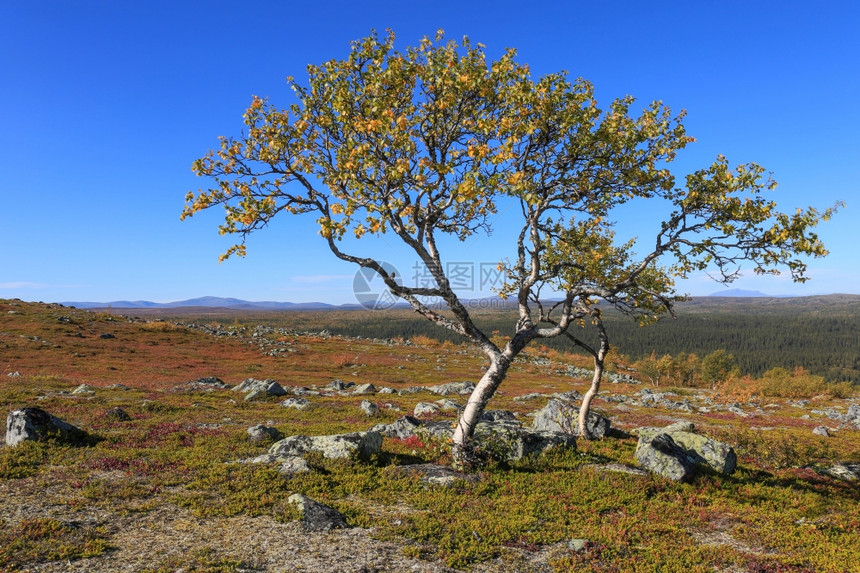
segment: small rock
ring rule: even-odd
[[[289,456],[281,464],[278,469],[279,474],[286,477],[291,477],[296,474],[309,472],[311,469],[305,460],[298,456]]]
[[[422,422],[416,418],[407,415],[402,417],[390,424],[379,424],[373,427],[371,431],[377,432],[388,437],[401,439],[405,439],[415,435],[417,429],[421,426]]]
[[[341,380],[336,379],[323,388],[334,391],[342,391],[356,385],[352,382],[345,382]]]
[[[311,405],[310,401],[305,398],[299,397],[295,397],[293,398],[289,398],[285,400],[281,403],[282,406],[296,409],[301,410],[305,410],[310,409]]]
[[[846,481],[855,481],[860,479],[860,463],[842,462],[838,462],[822,472],[832,477]]]
[[[425,415],[431,415],[439,412],[440,408],[436,404],[423,402],[419,402],[415,407],[413,413],[414,417],[419,417]]]
[[[92,387],[86,384],[82,384],[74,389],[70,394],[77,395],[83,395],[87,396],[94,395],[95,393]]]
[[[359,407],[364,414],[369,417],[374,416],[378,414],[380,410],[378,406],[372,402],[368,400],[363,400]]]
[[[436,401],[436,402],[443,411],[459,410],[463,407],[458,403],[449,399],[441,399]]]
[[[453,382],[434,386],[427,388],[430,392],[441,395],[460,394],[470,394],[474,391],[475,387],[474,383],[467,381],[461,382]]]
[[[267,440],[277,440],[282,434],[275,428],[260,424],[251,427],[247,429],[247,433],[251,442],[259,442]]]
[[[104,333],[100,335],[99,338],[104,339],[114,339],[116,338],[115,335],[114,335],[110,333]]]
[[[584,539],[571,539],[566,542],[567,549],[577,552],[583,551],[587,546],[590,540]]]
[[[288,499],[288,502],[296,507],[302,515],[301,520],[302,527],[308,531],[327,531],[333,529],[348,527],[345,517],[333,508],[309,498],[299,493],[291,495]]]
[[[105,417],[113,418],[120,421],[128,421],[131,419],[128,413],[127,413],[121,408],[117,406],[117,407],[112,408],[105,413]]]
[[[826,437],[830,437],[831,435],[828,428],[824,426],[818,426],[812,430],[812,434]]]
[[[252,378],[248,378],[238,385],[232,388],[233,391],[246,393],[245,400],[247,401],[268,396],[283,396],[287,394],[286,390],[277,382],[271,379],[259,380]]]
[[[366,384],[361,384],[354,387],[351,394],[356,395],[373,394],[377,392],[377,390],[373,384],[368,383]]]

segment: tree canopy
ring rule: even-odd
[[[777,186],[761,166],[751,163],[731,167],[724,157],[678,181],[669,168],[677,153],[695,140],[684,130],[683,115],[656,101],[635,112],[633,96],[622,97],[599,109],[591,83],[558,72],[535,79],[510,48],[497,61],[488,61],[481,43],[447,41],[441,31],[414,47],[398,50],[393,32],[353,42],[348,58],[308,66],[307,84],[288,78],[298,101],[284,110],[255,95],[244,116],[246,131],[240,138],[222,137],[219,147],[193,163],[195,173],[214,179],[215,187],[188,193],[183,218],[218,204],[227,209],[221,232],[242,237],[224,256],[245,254],[245,238],[282,213],[315,215],[321,235],[337,258],[377,271],[393,294],[407,301],[421,315],[466,337],[486,352],[491,364],[462,418],[479,415],[518,352],[533,339],[563,335],[574,321],[593,321],[603,336],[598,300],[648,323],[682,297],[675,292],[675,279],[706,269],[719,281],[732,282],[743,264],[762,274],[787,270],[795,281],[806,281],[805,256],[824,256],[827,250],[812,229],[833,212],[809,207],[783,214],[766,194]],[[518,234],[510,238],[516,257],[498,262],[507,279],[499,294],[515,299],[520,313],[515,331],[502,349],[477,327],[447,278],[437,240],[443,236],[464,238],[491,230],[491,218],[502,201],[516,201],[522,216]],[[345,236],[393,234],[414,251],[435,281],[435,285],[409,285],[399,281],[374,258],[358,256],[342,248]],[[650,200],[666,205],[666,214],[647,241],[616,242],[617,208],[634,200]],[[442,300],[450,312],[438,312],[426,300]]]

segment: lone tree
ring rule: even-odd
[[[486,405],[504,379],[515,357],[533,340],[565,335],[592,354],[595,366],[594,382],[583,400],[579,423],[582,435],[591,401],[598,389],[609,344],[600,311],[608,305],[647,324],[685,298],[675,293],[674,279],[707,269],[719,282],[731,283],[744,263],[758,273],[776,273],[785,268],[795,281],[806,281],[803,256],[823,257],[827,252],[812,228],[834,211],[808,208],[784,215],[763,194],[776,186],[756,163],[730,167],[723,156],[679,183],[666,167],[693,138],[686,134],[682,113],[675,115],[658,101],[633,114],[634,97],[617,98],[605,111],[598,108],[590,82],[557,73],[534,80],[511,48],[497,61],[488,62],[480,43],[445,41],[442,32],[402,52],[394,47],[394,33],[353,42],[348,58],[309,66],[307,86],[287,78],[299,102],[282,110],[255,96],[244,115],[246,131],[240,138],[220,137],[220,146],[192,164],[196,174],[214,179],[213,188],[188,193],[182,218],[220,204],[227,212],[219,231],[242,236],[221,258],[245,254],[245,239],[281,213],[316,215],[320,235],[337,258],[377,272],[393,295],[409,303],[418,314],[463,336],[486,354],[489,364],[462,413],[452,438],[455,460],[469,460],[471,437]],[[498,345],[474,323],[467,306],[453,290],[438,245],[443,235],[462,239],[488,231],[499,204],[516,203],[522,227],[511,239],[511,257],[498,264],[506,279],[499,295],[517,300],[518,319],[505,345]],[[436,285],[409,286],[383,266],[380,259],[346,252],[345,235],[394,235],[419,258]],[[619,206],[641,200],[664,208],[666,214],[647,241],[617,241],[612,230]],[[578,323],[596,326],[599,344],[593,348],[576,337],[570,327]]]

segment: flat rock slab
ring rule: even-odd
[[[288,437],[273,444],[269,450],[269,454],[282,457],[301,456],[310,452],[317,452],[329,459],[335,459],[350,458],[354,456],[365,459],[381,450],[382,436],[379,432],[371,431],[344,434],[320,436],[307,436],[297,435]]]
[[[427,484],[448,487],[459,481],[477,482],[480,478],[475,474],[469,474],[457,471],[448,466],[429,464],[421,464],[402,466],[398,466],[392,470],[407,475],[418,476],[420,481]]]

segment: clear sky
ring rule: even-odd
[[[250,238],[248,258],[216,262],[231,241],[217,234],[220,212],[178,221],[186,192],[208,184],[190,173],[191,162],[216,145],[218,135],[238,135],[252,94],[269,97],[272,104],[285,106],[292,102],[284,77],[305,78],[305,65],[347,56],[350,41],[391,27],[403,48],[442,27],[450,38],[468,37],[485,45],[491,58],[512,46],[536,76],[563,69],[594,82],[601,105],[629,93],[644,104],[658,98],[674,110],[687,109],[687,131],[698,139],[674,164],[679,175],[709,165],[720,152],[733,164],[755,161],[772,171],[780,186],[774,197],[786,212],[807,204],[825,209],[841,199],[849,205],[819,231],[832,253],[827,259],[810,261],[811,282],[798,286],[783,278],[745,276],[731,286],[773,294],[860,293],[860,3],[853,1],[559,1],[256,1],[0,1],[0,298],[49,301],[179,300],[206,295],[258,300],[352,303],[355,268],[334,258],[316,234],[312,219],[284,219]],[[515,213],[501,213],[496,233],[453,248],[446,260],[480,266],[511,254],[505,221]],[[411,279],[411,259],[383,244],[361,244],[367,254],[381,253]],[[641,208],[619,223],[620,230],[658,225],[660,214]],[[680,291],[702,296],[723,288],[702,275],[681,284]]]

